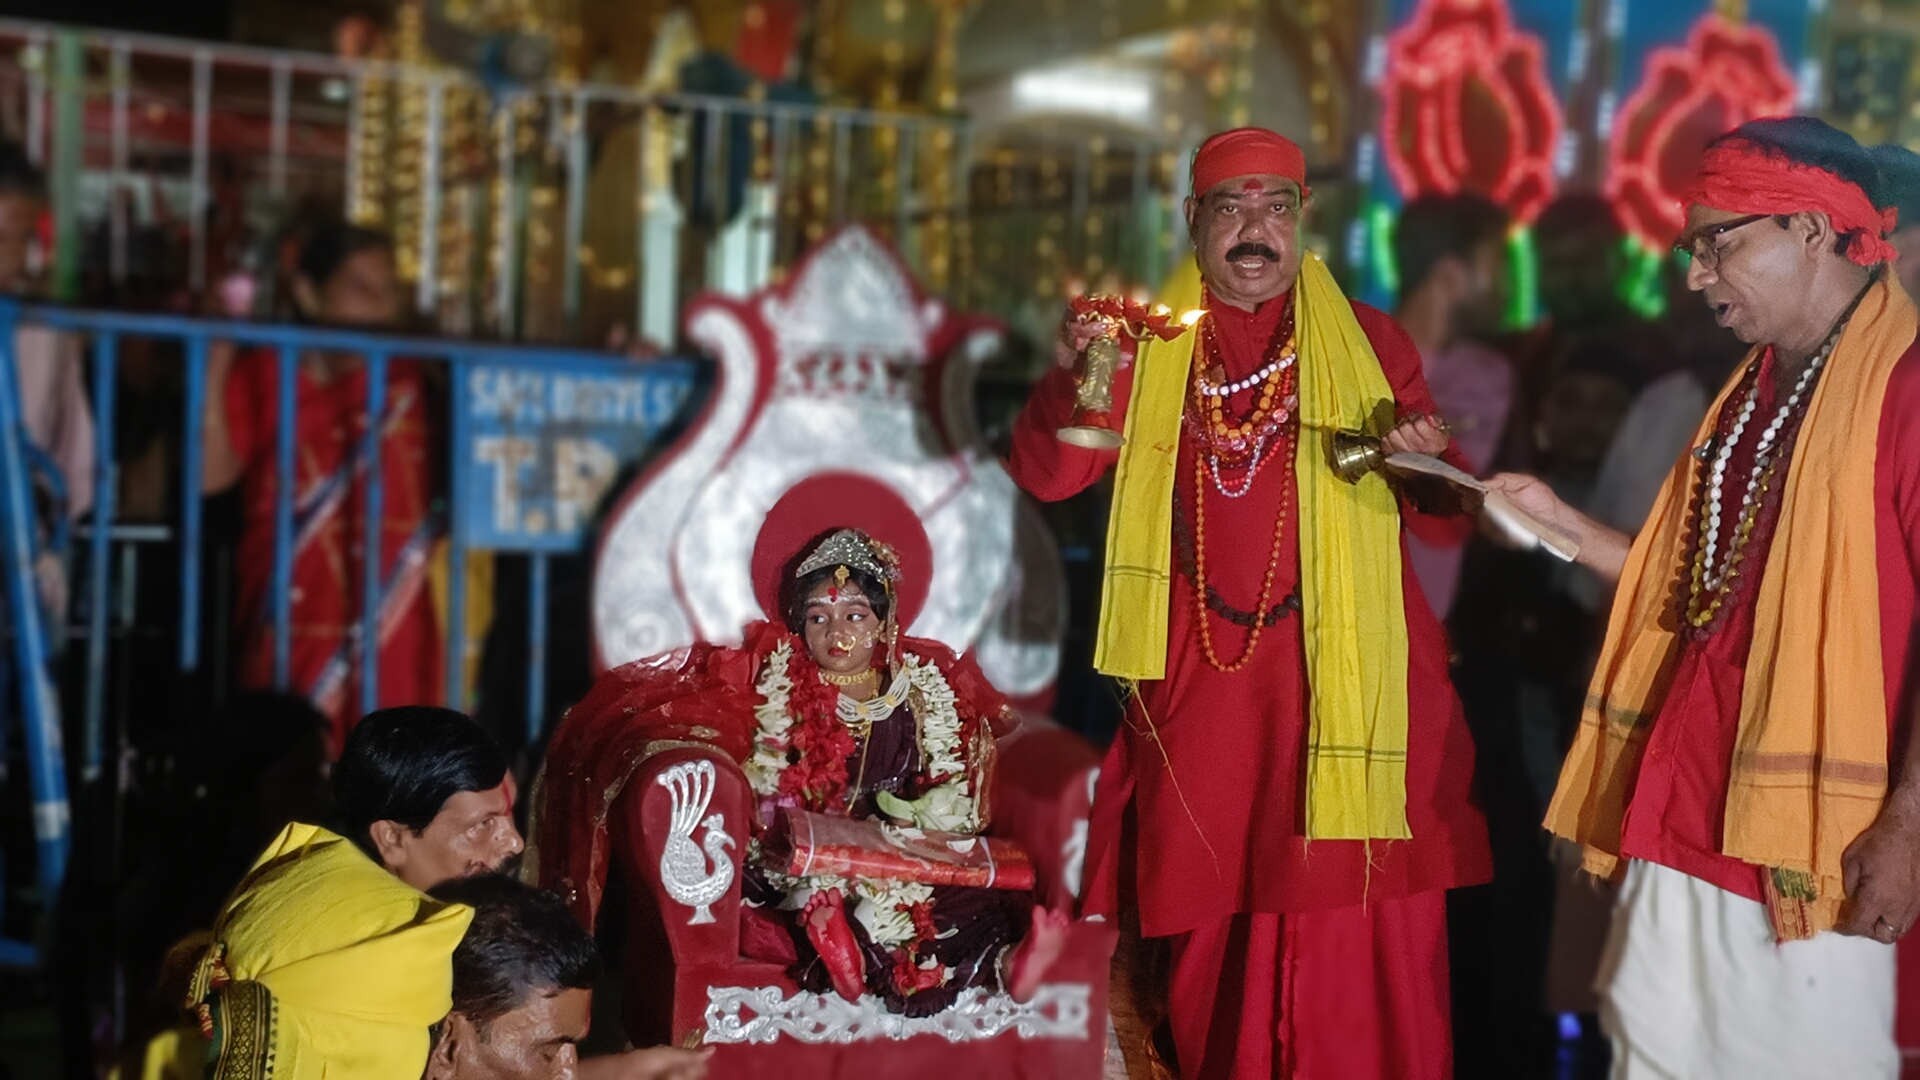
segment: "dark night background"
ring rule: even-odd
[[[4,0],[0,5],[0,13],[9,17],[55,21],[202,39],[225,39],[230,35],[231,21],[228,0]]]

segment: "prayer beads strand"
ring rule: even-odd
[[[1266,624],[1265,619],[1256,619],[1248,630],[1247,640],[1239,657],[1230,664],[1223,662],[1214,645],[1207,597],[1209,593],[1206,556],[1207,547],[1205,501],[1209,469],[1204,452],[1195,455],[1194,486],[1194,539],[1195,571],[1193,585],[1196,623],[1204,657],[1211,666],[1224,673],[1238,672],[1250,662]],[[1276,514],[1271,548],[1255,612],[1269,612],[1272,608],[1273,590],[1282,554],[1285,526],[1289,514],[1293,485],[1283,485],[1283,494]],[[1272,456],[1284,456],[1295,440],[1289,435],[1276,447]]]
[[[1733,587],[1764,502],[1772,486],[1781,460],[1775,449],[1790,420],[1809,403],[1812,388],[1852,314],[1850,307],[1804,370],[1756,443],[1753,463],[1724,556],[1719,549],[1724,510],[1725,475],[1733,455],[1755,411],[1761,381],[1757,370],[1734,422],[1718,451],[1702,458],[1704,491],[1698,509],[1698,533],[1690,573],[1686,620],[1695,631],[1704,631],[1715,621]]]

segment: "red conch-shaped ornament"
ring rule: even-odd
[[[1530,222],[1551,199],[1555,186],[1553,160],[1563,124],[1560,106],[1545,75],[1541,42],[1536,36],[1515,30],[1505,0],[1422,0],[1412,20],[1390,37],[1381,95],[1383,100],[1382,141],[1386,162],[1402,195],[1475,191],[1507,207],[1518,221]]]
[[[1151,335],[1170,341],[1186,330],[1191,321],[1176,319],[1174,312],[1162,305],[1150,305],[1111,294],[1091,294],[1074,297],[1070,302],[1069,308],[1079,321],[1103,320],[1120,329],[1136,340],[1141,340]]]
[[[1648,56],[1641,83],[1627,99],[1613,122],[1606,189],[1628,229],[1651,247],[1665,248],[1685,225],[1680,195],[1697,171],[1706,142],[1752,118],[1790,113],[1795,99],[1795,80],[1782,62],[1773,36],[1762,27],[1735,25],[1712,12],[1695,23],[1684,48],[1664,47]]]

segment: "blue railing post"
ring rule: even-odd
[[[469,399],[468,374],[470,368],[457,356],[449,360],[452,403],[449,450],[450,494],[447,519],[448,535],[448,625],[445,629],[447,646],[446,705],[451,708],[466,712],[466,576],[467,548],[464,527],[459,515],[469,498],[466,488],[468,471],[452,456],[462,452],[467,444],[467,416]]]
[[[117,494],[115,479],[115,401],[118,335],[109,331],[98,334],[94,340],[93,379],[93,401],[96,418],[96,438],[94,468],[94,491],[88,567],[88,642],[83,781],[90,784],[100,777],[104,759],[106,679],[109,646],[108,627],[112,528],[116,516]]]
[[[199,666],[202,518],[202,488],[204,461],[204,416],[206,407],[209,336],[203,331],[187,338],[186,395],[182,451],[182,525],[180,541],[181,603],[179,654],[179,669],[190,673]]]
[[[545,695],[545,667],[547,658],[549,569],[549,558],[544,552],[529,553],[529,624],[527,723],[528,747],[536,745],[541,735],[544,723]]]
[[[382,444],[386,417],[388,357],[384,352],[374,352],[366,359],[367,403],[365,454],[367,469],[363,515],[363,536],[360,689],[362,715],[378,709],[378,667],[380,616],[385,583]]]
[[[296,495],[295,441],[298,433],[297,385],[299,372],[297,351],[290,345],[282,344],[276,352],[277,376],[276,427],[276,451],[275,522],[271,600],[274,638],[273,677],[275,688],[283,691],[289,688],[291,641],[292,565],[296,539],[293,508]]]
[[[0,546],[4,546],[6,583],[13,633],[15,666],[25,726],[38,860],[38,879],[46,904],[56,904],[64,878],[70,842],[70,821],[59,709],[48,665],[47,639],[32,567],[36,523],[23,445],[26,435],[20,410],[15,344],[19,313],[18,302],[0,296]]]

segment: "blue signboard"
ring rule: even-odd
[[[688,405],[697,380],[698,364],[683,360],[628,361],[567,359],[473,364],[461,370],[454,394],[454,526],[469,547],[524,552],[569,552],[581,549],[595,513],[621,473],[645,455]]]

